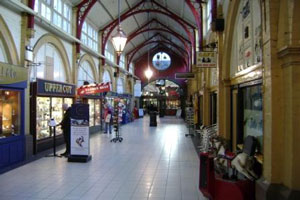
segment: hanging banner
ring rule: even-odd
[[[95,84],[87,85],[82,86],[77,89],[77,94],[80,96],[90,95],[100,93],[107,92],[111,91],[111,86],[110,82],[106,82],[106,83]]]
[[[217,59],[216,52],[212,51],[205,51],[203,52],[197,52],[197,60],[196,67],[205,68],[216,68]]]

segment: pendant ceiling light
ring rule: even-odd
[[[120,23],[120,0],[118,0],[118,19],[119,23],[118,24],[117,33],[113,36],[111,40],[117,54],[120,55],[121,55],[125,47],[127,39],[125,32],[122,29]]]
[[[146,71],[144,72],[146,77],[148,80],[148,82],[151,78],[153,74],[153,72],[150,68],[150,62],[149,57],[150,51],[148,47],[148,67]],[[149,21],[149,11],[148,13],[148,23]],[[148,40],[149,38],[149,30],[148,32]],[[150,27],[150,22],[149,25]]]

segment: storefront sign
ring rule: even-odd
[[[70,139],[71,155],[77,155],[88,156],[89,154],[89,139],[90,141],[89,134],[89,105],[87,104],[73,104],[71,108],[71,135]]]
[[[195,74],[193,73],[175,73],[175,79],[194,79],[195,78]]]
[[[39,79],[37,79],[37,91],[38,95],[47,95],[54,96],[52,95],[61,96],[75,96],[75,85],[51,81]]]
[[[216,67],[216,63],[217,59],[216,52],[210,51],[206,51],[204,52],[197,52],[197,62],[196,67],[205,68],[214,68]]]
[[[27,79],[28,73],[27,68],[16,66],[0,62],[0,84],[10,84],[23,82],[28,80]]]
[[[80,96],[90,95],[100,93],[107,92],[111,91],[111,86],[110,82],[106,82],[106,83],[95,84],[82,86],[81,87],[77,89],[77,94]]]

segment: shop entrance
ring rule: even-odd
[[[175,116],[177,111],[177,110],[181,108],[180,94],[182,93],[180,86],[172,81],[167,80],[163,79],[160,79],[155,81],[151,82],[144,86],[141,97],[142,99],[142,106],[145,112],[145,113],[149,113],[149,110],[153,108],[157,110],[162,118],[165,115]]]

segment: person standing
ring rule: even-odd
[[[103,133],[107,133],[109,130],[109,134],[112,134],[111,125],[112,118],[112,114],[111,110],[108,110],[107,114],[105,118],[105,132]]]
[[[65,112],[62,120],[58,125],[58,126],[60,125],[63,131],[63,134],[66,145],[66,150],[65,152],[60,155],[62,156],[68,156],[70,153],[70,132],[71,126],[70,128],[71,123],[70,122],[71,108],[70,106],[69,108],[67,104],[63,104],[63,109]]]

